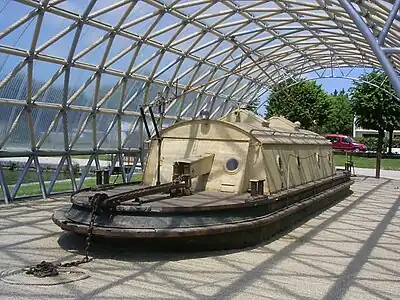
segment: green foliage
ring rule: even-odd
[[[389,131],[395,129],[400,128],[400,105],[394,95],[396,94],[394,89],[390,86],[390,82],[388,78],[384,73],[375,71],[368,74],[360,76],[360,81],[354,81],[354,87],[350,89],[352,107],[357,119],[356,124],[362,128],[376,130],[382,134],[385,130]]]
[[[324,124],[328,117],[329,106],[330,108],[328,97],[320,85],[317,84],[316,81],[307,81],[306,79],[302,79],[297,83],[291,79],[273,86],[270,94],[268,103],[266,106],[266,119],[272,116],[281,115],[293,122],[299,121],[303,129],[316,130]]]
[[[328,111],[327,118],[323,125],[319,128],[319,132],[324,133],[336,133],[348,135],[352,135],[353,123],[353,113],[350,101],[347,95],[343,89],[339,92],[335,91],[332,95],[328,95],[328,100],[329,106]]]
[[[249,103],[245,109],[249,110],[257,114],[257,109],[260,103],[260,99],[258,98],[254,100]]]
[[[378,149],[378,137],[357,137],[353,139],[357,140],[356,141],[366,145],[368,150],[369,151],[377,151]],[[383,150],[385,150],[388,145],[388,139],[384,137],[382,145]]]
[[[377,151],[378,147],[378,137],[357,137],[353,139],[357,140],[355,141],[365,144],[367,147],[368,151]],[[392,142],[392,147],[395,148],[400,148],[400,138],[394,138]],[[389,146],[389,139],[385,137],[383,140],[383,144],[382,146],[385,153],[386,150]]]

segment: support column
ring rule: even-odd
[[[359,14],[352,5],[346,0],[339,0],[340,4],[349,15],[370,46],[372,50],[376,56],[385,72],[388,76],[390,80],[398,95],[400,95],[400,80],[397,73],[387,57],[373,34],[363,20]]]

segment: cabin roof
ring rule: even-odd
[[[177,137],[188,137],[183,132],[193,132],[193,130],[180,131],[185,127],[191,128],[207,123],[211,125],[213,124],[227,128],[233,129],[250,139],[252,139],[262,144],[330,144],[330,142],[322,136],[313,132],[301,129],[294,123],[282,117],[273,117],[267,120],[265,120],[250,111],[240,110],[236,110],[236,116],[234,110],[230,115],[218,120],[196,120],[180,122],[167,128],[162,131],[163,135],[170,137],[176,136]],[[240,121],[235,117],[239,114],[241,116]],[[223,132],[223,130],[218,131]]]

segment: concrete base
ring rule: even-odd
[[[164,253],[161,248],[159,254],[140,251],[135,246],[94,243],[91,253],[96,259],[75,269],[84,270],[91,276],[87,279],[60,285],[46,286],[13,285],[0,281],[0,299],[204,299],[344,299],[398,299],[400,292],[398,281],[400,274],[400,216],[399,181],[359,177],[351,188],[354,194],[293,230],[283,234],[276,240],[259,246],[239,251],[223,251],[203,253]],[[84,239],[68,233],[61,233],[58,226],[52,223],[51,216],[54,210],[68,203],[64,198],[29,201],[0,206],[0,270],[12,269],[37,263],[43,261],[68,261],[80,258],[83,253]]]

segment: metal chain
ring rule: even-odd
[[[89,223],[86,240],[85,251],[85,255],[83,259],[70,262],[54,264],[54,263],[43,261],[41,263],[31,267],[27,268],[25,273],[40,278],[53,276],[57,276],[59,273],[57,268],[62,267],[68,267],[77,266],[81,264],[86,263],[92,260],[92,258],[89,258],[89,251],[91,243],[93,229],[94,227],[94,223],[100,202],[104,201],[108,197],[107,194],[101,193],[96,193],[91,200],[91,206],[92,206],[90,223]]]

